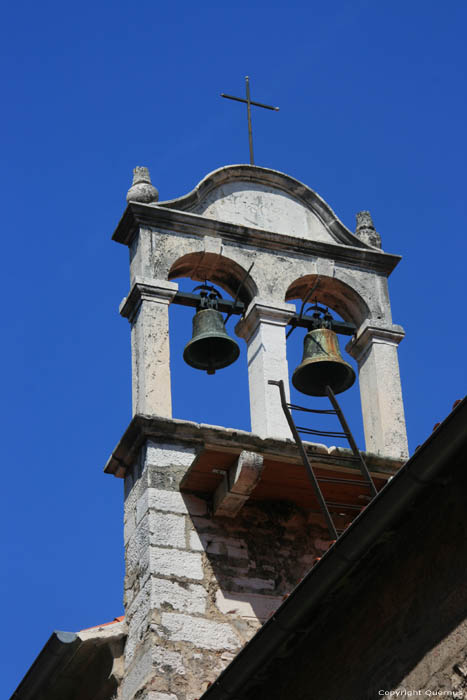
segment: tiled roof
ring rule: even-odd
[[[91,629],[95,629],[114,624],[118,622],[120,622],[124,620],[124,615],[116,617],[112,621],[93,626],[80,630],[81,632],[86,631]]]

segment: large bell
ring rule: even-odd
[[[234,339],[230,338],[225,329],[222,313],[212,308],[198,310],[193,318],[193,331],[192,338],[185,347],[183,355],[185,361],[194,368],[204,370],[209,374],[214,374],[216,370],[229,366],[238,358],[240,351],[238,344]]]
[[[302,362],[293,373],[292,382],[296,389],[302,393],[313,396],[326,396],[326,385],[330,386],[335,394],[341,393],[352,386],[356,377],[355,373],[351,365],[344,361],[341,355],[337,336],[335,332],[327,328],[318,328],[307,333],[304,340],[304,349]]]

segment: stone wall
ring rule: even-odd
[[[196,454],[193,447],[148,442],[141,453],[139,461],[125,481],[125,543],[126,559],[125,602],[128,637],[125,652],[125,678],[122,689],[122,700],[193,700],[201,694],[269,616],[311,566],[313,560],[328,548],[327,532],[312,522],[310,515],[288,502],[261,503],[249,501],[235,518],[213,517],[209,494],[204,498],[179,492],[179,482]]]

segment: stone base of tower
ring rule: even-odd
[[[125,472],[125,605],[128,636],[125,651],[125,672],[121,692],[121,700],[193,700],[201,695],[269,617],[328,547],[330,538],[315,508],[294,502],[284,485],[282,489],[271,461],[273,447],[281,472],[288,469],[285,481],[290,485],[301,468],[296,457],[294,444],[289,441],[262,440],[253,434],[173,420],[136,417],[109,462],[107,471]],[[238,451],[243,447],[261,456],[265,464],[257,485],[231,518],[215,515],[215,496],[231,464],[238,464]],[[379,460],[378,475],[382,483],[397,467],[393,460]],[[330,459],[325,446],[314,446],[323,452],[322,460]],[[256,498],[265,489],[272,497]]]

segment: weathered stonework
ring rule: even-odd
[[[361,211],[356,214],[356,219],[357,223],[356,230],[356,235],[363,241],[374,247],[381,248],[381,236],[376,232],[371,215],[369,211]]]
[[[252,431],[263,437],[290,437],[290,430],[282,410],[277,410],[277,389],[268,384],[269,380],[283,380],[288,401],[290,400],[286,348],[285,328],[294,312],[294,308],[291,304],[273,305],[264,300],[255,298],[248,308],[244,319],[236,325],[236,333],[247,341],[247,350],[250,398],[250,410]]]
[[[360,388],[366,446],[367,450],[390,455],[397,458],[405,458],[408,453],[402,394],[399,376],[399,367],[397,353],[397,347],[405,335],[401,326],[386,324],[370,324],[366,322],[361,327],[356,335],[347,345],[346,349],[358,361]]]
[[[148,168],[139,166],[134,169],[133,183],[127,194],[127,202],[136,201],[146,203],[150,203],[157,202],[158,198],[158,192],[151,182]]]
[[[125,602],[128,636],[125,652],[125,677],[122,687],[122,700],[149,699],[155,693],[164,693],[179,700],[195,700],[249,639],[308,570],[313,562],[329,545],[325,531],[312,522],[311,515],[288,502],[261,503],[248,501],[235,518],[212,516],[211,499],[180,493],[179,482],[194,458],[196,450],[187,446],[148,441],[132,471],[125,479],[125,543],[126,561]]]
[[[349,231],[317,193],[282,173],[250,166],[232,166],[210,173],[190,195],[158,204],[147,171],[139,168],[128,196],[129,204],[113,238],[130,247],[130,289],[119,310],[132,324],[133,420],[105,470],[125,478],[124,532],[126,567],[124,600],[128,633],[121,700],[196,700],[240,651],[329,546],[327,531],[321,528],[313,501],[300,499],[305,491],[299,474],[290,467],[298,458],[273,380],[282,380],[289,399],[286,328],[296,311],[293,300],[303,301],[313,287],[315,298],[355,325],[358,331],[347,347],[358,363],[364,424],[370,469],[392,467],[408,455],[397,355],[403,329],[393,324],[386,279],[400,259],[380,250],[380,240],[368,212],[359,213],[356,235]],[[233,431],[171,419],[169,332],[169,306],[179,289],[173,280],[180,277],[215,283],[244,303],[245,313],[235,330],[247,345],[252,432]],[[306,445],[317,467],[337,470],[337,477],[353,472],[343,451],[321,445]],[[292,474],[288,501],[280,484],[282,474]],[[342,478],[322,478],[332,488],[351,483]],[[337,513],[340,528],[348,526],[348,513]],[[366,501],[355,501],[348,512],[359,512]]]
[[[255,487],[259,483],[263,466],[263,457],[255,453],[246,451],[242,451],[235,463],[229,470],[223,472],[223,479],[217,488],[213,498],[213,512],[216,516],[235,517],[243,506],[248,500]]]
[[[285,328],[296,308],[289,302],[303,299],[313,286],[316,299],[356,325],[360,337],[367,326],[376,326],[390,333],[393,325],[386,279],[400,258],[380,251],[379,240],[368,212],[361,212],[356,236],[342,224],[328,205],[313,191],[282,173],[252,166],[231,166],[209,174],[190,195],[156,205],[131,202],[114,235],[115,240],[128,245],[130,250],[130,293],[121,313],[133,320],[134,411],[151,415],[170,415],[170,386],[162,368],[168,360],[167,333],[167,309],[153,303],[165,281],[185,277],[200,281],[208,279],[235,297],[242,279],[245,283],[239,297],[249,308],[245,319],[235,329],[247,341],[252,430],[263,437],[289,436],[288,428],[282,414],[278,393],[267,383],[271,379],[284,379],[287,392],[289,375],[286,355]],[[407,457],[407,444],[395,343],[388,343],[384,353],[372,343],[370,353],[374,372],[386,378],[369,392],[365,389],[368,363],[360,363],[360,378],[367,448],[386,456]],[[143,288],[153,301],[142,304],[138,317],[131,307]],[[382,410],[388,386],[394,398],[390,412]],[[244,279],[253,262],[255,266]]]
[[[168,306],[178,290],[178,284],[165,281],[148,280],[137,278],[128,297],[123,300],[120,306],[120,313],[131,322],[132,362],[132,385],[133,413],[152,414],[171,417],[172,411],[170,377],[170,355]]]

